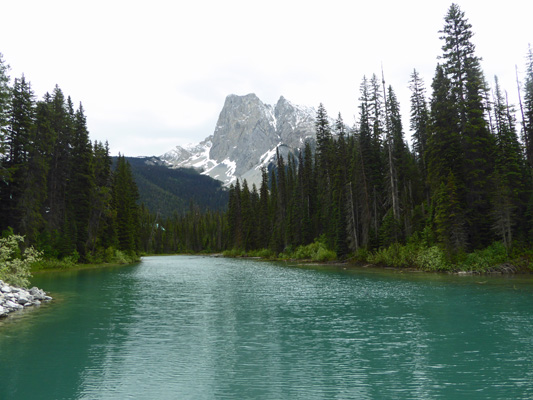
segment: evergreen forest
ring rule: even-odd
[[[81,262],[97,262],[135,259],[141,254],[200,252],[321,260],[355,260],[401,267],[416,267],[428,270],[464,269],[488,271],[495,268],[528,269],[533,252],[533,51],[527,48],[525,77],[517,78],[519,105],[508,104],[506,89],[500,87],[497,76],[486,80],[472,40],[474,34],[466,16],[456,4],[449,6],[440,35],[443,49],[429,87],[415,68],[408,78],[411,93],[410,118],[411,144],[406,141],[400,106],[393,87],[386,84],[384,73],[361,78],[357,124],[348,128],[340,114],[332,120],[321,103],[316,114],[316,143],[307,143],[300,153],[278,156],[275,168],[263,171],[260,187],[237,181],[217,199],[217,206],[199,204],[197,199],[184,203],[155,200],[156,206],[139,202],[139,185],[149,185],[150,179],[134,179],[130,162],[120,155],[113,166],[107,143],[90,142],[83,105],[76,106],[57,86],[38,101],[24,75],[10,83],[9,68],[0,55],[0,228],[5,234],[14,233],[25,236],[25,243],[43,252],[45,258]],[[227,196],[227,207],[221,207]]]

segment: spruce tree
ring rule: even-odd
[[[258,210],[258,247],[263,248],[267,248],[269,240],[271,235],[270,228],[271,225],[269,215],[269,199],[268,176],[265,168],[263,167],[261,171],[262,175],[262,178],[259,195],[260,196]]]
[[[409,84],[409,88],[411,91],[411,99],[410,128],[412,132],[412,138],[413,148],[417,163],[425,181],[427,174],[426,149],[427,149],[429,112],[426,97],[426,91],[423,80],[415,69],[412,74]]]
[[[524,90],[523,119],[523,140],[525,147],[526,158],[528,162],[531,173],[533,174],[533,51],[530,44],[528,51],[527,57],[526,74],[523,92]]]
[[[136,253],[138,248],[137,238],[137,234],[139,226],[139,212],[137,203],[138,199],[138,192],[131,170],[130,164],[126,161],[124,156],[119,155],[116,168],[113,175],[113,202],[114,212],[116,216],[116,229],[118,241],[118,249],[131,254]]]
[[[1,225],[3,229],[10,225],[15,231],[19,231],[22,214],[28,211],[23,208],[28,206],[21,201],[25,186],[29,184],[27,181],[28,165],[30,151],[32,130],[35,122],[35,104],[34,95],[30,85],[23,76],[14,81],[6,141],[7,149],[7,154],[3,164],[7,174],[7,181],[1,182],[2,188],[0,192],[2,196],[2,220]]]
[[[461,137],[462,153],[456,162],[461,163],[463,169],[461,186],[464,185],[466,205],[465,210],[468,226],[469,240],[472,246],[476,248],[489,244],[491,240],[490,204],[491,184],[490,179],[493,171],[494,141],[485,118],[486,109],[484,105],[486,93],[485,81],[480,64],[480,60],[475,54],[475,47],[471,40],[473,36],[470,25],[464,14],[456,4],[452,4],[445,18],[445,24],[441,38],[444,42],[443,48],[443,69],[449,80],[451,92],[455,98],[454,108],[459,122],[458,129]],[[455,175],[456,179],[460,180],[461,176]]]
[[[494,229],[508,249],[512,243],[514,230],[518,227],[524,234],[525,228],[523,219],[516,216],[524,214],[528,194],[525,186],[527,181],[526,165],[516,131],[516,125],[513,108],[509,105],[501,90],[497,77],[495,77],[494,104],[495,138],[496,142],[495,163],[495,168],[493,179],[495,185],[493,199]]]
[[[45,226],[44,216],[46,212],[44,205],[48,195],[47,186],[48,172],[50,168],[51,153],[53,145],[54,136],[51,128],[50,111],[47,101],[49,95],[45,95],[45,100],[37,102],[36,109],[36,114],[34,127],[31,131],[31,135],[27,173],[25,180],[24,189],[21,201],[23,211],[21,215],[20,228],[20,232],[25,236],[29,243],[41,242],[41,234]],[[41,247],[46,243],[38,243]]]
[[[52,156],[48,178],[48,193],[46,205],[48,209],[47,218],[48,229],[51,231],[61,232],[66,223],[64,221],[67,216],[67,185],[69,181],[72,163],[70,149],[72,145],[73,129],[72,131],[73,124],[72,117],[67,106],[64,95],[60,88],[56,86],[53,92],[50,100],[51,118],[51,127],[54,133],[54,143],[52,151]]]
[[[69,203],[72,215],[76,228],[76,249],[84,260],[88,244],[89,234],[89,223],[91,215],[91,203],[94,187],[94,177],[92,145],[89,138],[83,106],[81,104],[75,114],[74,127],[74,133],[71,154],[73,160],[72,167],[71,176],[68,188]]]
[[[0,168],[2,167],[2,163],[7,151],[5,140],[7,136],[8,120],[9,120],[11,101],[11,92],[9,71],[10,67],[3,58],[2,52],[0,55]],[[0,181],[4,176],[1,169],[0,170]]]
[[[249,250],[255,247],[254,233],[256,224],[255,215],[253,209],[251,194],[246,179],[243,182],[240,198],[242,221],[242,246],[244,250]]]

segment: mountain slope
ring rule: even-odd
[[[316,113],[314,109],[294,105],[281,96],[275,106],[264,104],[254,93],[243,96],[229,95],[226,99],[213,134],[198,144],[183,147],[179,146],[159,157],[175,167],[190,167],[199,170],[203,174],[223,182],[226,187],[238,179],[247,179],[248,183],[259,185],[261,178],[261,167],[267,167],[274,161],[277,149],[285,156],[289,153],[303,148],[306,141],[315,142],[315,117]]]
[[[139,191],[140,201],[153,213],[158,213],[164,217],[171,216],[174,212],[183,213],[189,210],[191,202],[197,205],[203,210],[220,210],[226,208],[228,200],[228,193],[222,186],[221,182],[200,174],[195,169],[175,168],[168,168],[168,165],[157,157],[127,157],[136,183]]]

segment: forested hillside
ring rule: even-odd
[[[252,189],[244,182],[231,186],[228,219],[230,238],[235,249],[251,250],[265,248],[291,256],[317,240],[341,259],[354,255],[360,259],[400,266],[418,266],[431,269],[446,269],[459,262],[471,269],[487,269],[483,262],[501,264],[520,253],[523,262],[528,263],[533,234],[532,166],[533,162],[533,55],[530,47],[527,56],[526,74],[521,90],[523,101],[519,106],[521,121],[517,124],[514,106],[508,104],[505,90],[501,88],[496,76],[491,89],[484,75],[472,41],[473,33],[464,13],[454,3],[447,13],[441,34],[442,54],[429,91],[415,69],[410,76],[411,101],[410,122],[413,138],[411,150],[405,140],[399,104],[393,88],[387,85],[383,74],[363,77],[360,87],[359,122],[347,132],[340,115],[332,127],[323,104],[318,109],[316,126],[317,148],[314,154],[308,147],[304,153],[285,159],[279,156],[277,172],[269,177],[265,174],[259,191]]]
[[[445,17],[441,32],[442,52],[429,88],[415,69],[407,79],[411,92],[410,116],[411,146],[406,143],[401,108],[393,87],[387,84],[383,73],[362,78],[359,95],[358,122],[348,130],[340,114],[332,125],[324,105],[319,105],[316,118],[316,150],[308,143],[302,153],[277,158],[277,167],[269,173],[264,170],[260,187],[239,181],[230,187],[227,211],[205,211],[224,204],[225,193],[218,186],[182,171],[178,180],[173,171],[157,166],[139,168],[139,160],[119,158],[114,172],[106,144],[89,142],[83,106],[76,108],[58,87],[37,102],[24,76],[9,84],[7,65],[0,58],[0,127],[2,131],[0,154],[0,228],[25,235],[27,242],[55,257],[79,257],[83,260],[101,259],[116,250],[132,253],[213,252],[228,250],[238,253],[305,257],[321,259],[350,258],[398,266],[411,266],[435,270],[457,268],[484,270],[513,263],[528,267],[533,256],[533,51],[527,50],[526,74],[519,79],[520,103],[515,106],[508,103],[505,90],[494,76],[490,86],[474,49],[472,28],[461,9],[453,3]],[[147,207],[140,206],[138,186],[142,191]],[[214,193],[209,203],[204,201],[205,193]],[[183,184],[192,177],[195,188]]]
[[[36,100],[30,84],[24,76],[14,79],[13,87],[9,86],[8,66],[0,57],[0,126],[1,130],[0,165],[0,230],[6,234],[11,231],[25,236],[26,245],[32,245],[43,251],[46,257],[59,258],[69,257],[73,260],[109,259],[114,257],[117,250],[133,255],[138,250],[138,219],[137,192],[129,166],[122,156],[113,172],[107,144],[90,142],[83,105],[75,107],[70,97],[66,97],[57,85],[51,93],[46,93],[42,100]]]
[[[139,202],[144,205],[152,214],[158,214],[164,218],[171,217],[174,213],[185,214],[190,210],[191,204],[196,205],[203,212],[210,210],[226,210],[228,201],[228,191],[223,188],[221,182],[208,176],[202,175],[194,169],[180,168],[167,168],[162,161],[155,157],[125,157],[130,166],[139,192]]]

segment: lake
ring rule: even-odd
[[[133,266],[38,274],[32,283],[52,293],[53,303],[0,320],[0,399],[463,399],[533,399],[533,276],[494,277],[409,273],[376,269],[344,269],[340,267],[299,267],[262,261],[193,256],[146,257]]]

